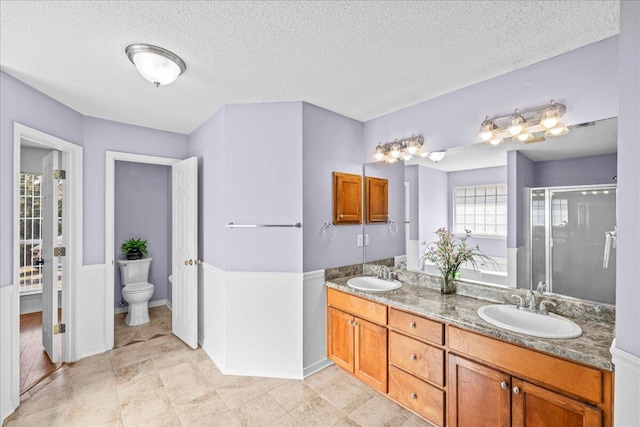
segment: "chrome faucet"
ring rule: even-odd
[[[379,268],[377,276],[378,279],[389,280],[390,276],[390,272],[388,268],[386,266],[382,265]]]
[[[529,310],[536,311],[537,309],[537,303],[535,295],[532,290],[528,290],[525,297],[526,305]]]

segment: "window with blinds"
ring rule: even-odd
[[[507,184],[497,184],[495,185],[485,185],[462,187],[455,187],[454,216],[454,234],[464,234],[467,229],[475,236],[507,237]]]

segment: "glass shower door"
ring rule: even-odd
[[[616,223],[616,194],[615,187],[591,187],[538,189],[532,191],[532,276],[534,289],[539,281],[547,282],[550,291],[583,299],[615,303],[615,284],[616,253],[615,249],[610,249],[605,269],[603,261],[608,232],[614,231]]]

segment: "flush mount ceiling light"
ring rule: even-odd
[[[171,84],[181,74],[186,70],[186,66],[183,60],[173,53],[163,48],[146,44],[133,44],[126,47],[125,51],[129,59],[135,66],[139,73],[147,80],[157,86]]]
[[[487,116],[481,125],[478,137],[478,142],[485,142],[489,145],[496,146],[504,143],[505,138],[512,138],[513,141],[519,141],[527,143],[545,141],[542,135],[537,136],[534,134],[544,132],[544,136],[559,136],[568,133],[568,129],[564,124],[561,119],[566,111],[566,107],[552,100],[549,105],[525,110],[521,111],[517,108],[514,114],[500,116],[496,116],[491,118]]]
[[[441,150],[443,151],[438,151],[430,152],[427,156],[430,160],[436,163],[440,161],[444,158],[446,154],[446,150]]]
[[[373,159],[377,161],[384,161],[388,163],[395,163],[401,159],[408,160],[416,156],[427,157],[429,153],[423,150],[424,146],[424,138],[421,136],[417,136],[414,134],[409,138],[401,140],[396,139],[393,142],[385,143],[380,142],[376,148],[374,154]]]

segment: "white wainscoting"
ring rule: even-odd
[[[19,319],[17,299],[14,293],[14,285],[0,287],[0,379],[0,424],[2,424],[7,417],[13,413],[19,404],[19,329],[18,319]]]
[[[303,278],[303,376],[306,377],[328,366],[333,363],[327,358],[326,345],[326,301],[325,270],[316,271],[304,273]]]
[[[640,357],[634,355],[616,347],[616,342],[614,338],[610,351],[613,357],[612,361],[615,367],[614,416],[614,422],[615,426],[627,427],[630,426],[640,426]]]
[[[96,264],[94,265],[84,265],[81,270],[80,278],[77,289],[76,308],[77,314],[75,328],[76,355],[78,360],[93,355],[101,353],[107,350],[105,342],[105,304],[104,300],[105,290],[105,264]]]
[[[203,262],[199,270],[199,340],[202,347],[224,374],[274,377],[299,379],[304,378],[306,372],[314,372],[328,365],[324,348],[325,335],[324,272],[314,272],[304,275],[300,273],[286,273],[226,272]]]

